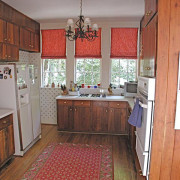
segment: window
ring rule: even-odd
[[[100,69],[101,65],[100,59],[94,58],[84,58],[78,59],[77,57],[76,62],[76,83],[79,85],[83,84],[88,85],[97,85],[101,80],[100,73]]]
[[[62,84],[66,84],[66,59],[43,59],[42,62],[42,84],[44,87],[48,85],[51,86],[53,82],[54,83],[55,83],[56,88],[57,86]]]
[[[118,87],[120,85],[124,85],[124,82],[133,81],[137,80],[136,79],[136,64],[137,60],[135,59],[112,59],[111,62],[111,83],[114,85]]]

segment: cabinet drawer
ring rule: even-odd
[[[109,107],[114,108],[126,108],[127,106],[127,102],[109,102]]]
[[[58,105],[65,105],[72,106],[72,101],[70,100],[58,100]]]
[[[74,106],[79,106],[86,107],[90,107],[90,103],[91,105],[90,101],[74,101]]]
[[[100,101],[94,101],[93,103],[93,107],[108,107],[108,102]]]
[[[0,129],[6,128],[8,126],[13,123],[12,115],[10,115],[5,117],[1,119],[0,120]]]

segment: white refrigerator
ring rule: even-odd
[[[40,126],[40,118],[33,122],[33,118],[32,118],[34,115],[32,111],[31,94],[31,84],[29,80],[29,69],[27,65],[25,64],[2,64],[4,65],[0,65],[0,108],[4,108],[13,109],[15,113],[14,113],[13,117],[15,145],[15,155],[22,156],[40,137],[41,131],[39,130],[36,134],[36,136],[34,136],[34,130],[38,123],[39,128]]]

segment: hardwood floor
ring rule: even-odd
[[[72,133],[58,132],[57,130],[57,126],[49,125],[42,125],[42,139],[37,142],[24,156],[25,157],[15,157],[10,164],[2,169],[1,168],[0,175],[0,180],[16,180],[20,179],[23,175],[24,173],[34,161],[42,151],[50,142],[60,142],[88,144],[99,144],[103,145],[107,144],[108,145],[112,145],[113,149],[114,172],[114,180],[139,180],[142,178],[136,170],[134,161],[132,155],[131,151],[128,144],[128,140],[126,136],[101,135],[85,134]]]

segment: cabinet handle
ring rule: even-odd
[[[145,67],[145,70],[151,70],[151,67]]]
[[[65,104],[68,102],[64,101],[64,105]]]
[[[3,124],[6,124],[7,122],[8,121],[3,121]]]
[[[80,103],[83,104],[83,102]]]
[[[111,114],[113,111],[114,110],[111,110]]]
[[[7,41],[7,38],[3,39],[6,41]]]
[[[70,111],[72,111],[72,108],[70,108]]]
[[[8,56],[8,58],[11,58],[11,56]]]
[[[120,104],[117,104],[118,107]]]
[[[75,110],[74,108],[75,112],[77,111],[76,107]]]
[[[153,12],[151,10],[147,12],[146,15],[147,16],[148,16]]]
[[[31,47],[31,45],[28,46]]]
[[[6,58],[9,56],[5,55]]]
[[[109,111],[106,110],[105,112],[107,113]]]

